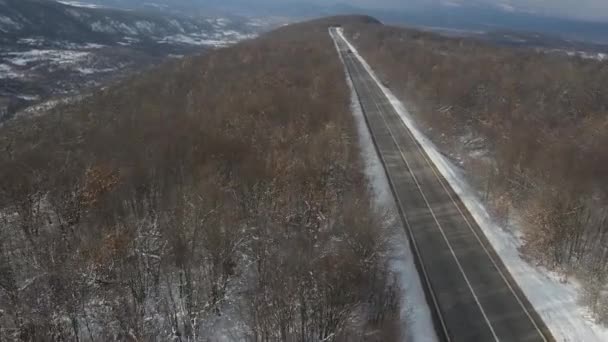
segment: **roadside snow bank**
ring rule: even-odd
[[[434,328],[431,315],[421,282],[414,262],[414,258],[409,247],[409,242],[397,213],[397,208],[381,161],[376,151],[359,102],[350,78],[346,77],[347,83],[351,91],[351,103],[352,111],[356,121],[362,157],[365,165],[364,173],[370,184],[376,206],[381,210],[385,210],[390,213],[391,220],[389,236],[391,254],[390,259],[390,267],[392,272],[398,279],[400,290],[400,316],[405,328],[405,336],[402,336],[403,340],[417,342],[434,342],[438,341]]]
[[[592,321],[590,312],[577,302],[581,286],[575,282],[563,283],[556,274],[529,264],[523,259],[519,252],[519,248],[522,244],[520,237],[509,233],[493,221],[479,197],[466,182],[464,177],[438,150],[432,142],[421,133],[410,114],[392,92],[381,83],[371,68],[361,56],[352,44],[344,36],[340,29],[339,34],[346,41],[353,53],[370,73],[397,111],[403,121],[423,147],[430,158],[460,197],[512,275],[546,324],[557,341],[566,341],[570,342],[579,341],[591,342],[596,341],[608,341],[608,329]],[[517,232],[519,227],[513,227]]]

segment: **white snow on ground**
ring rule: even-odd
[[[40,46],[44,44],[45,42],[44,38],[40,37],[32,37],[30,38],[22,38],[18,40],[18,44],[23,44],[33,46]]]
[[[80,44],[67,41],[48,41],[42,37],[31,37],[27,38],[21,38],[16,42],[21,45],[26,45],[32,47],[40,47],[45,45],[49,46],[53,46],[62,49],[74,50],[83,49],[90,49],[88,50],[97,49],[101,49],[107,46],[95,43],[84,43]]]
[[[131,37],[123,37],[123,41],[117,43],[120,45],[124,46],[128,46],[134,44],[140,43],[141,42],[139,39]]]
[[[347,76],[347,82],[351,90],[351,101],[352,111],[356,121],[362,155],[365,165],[365,174],[371,186],[376,206],[381,210],[386,210],[392,215],[389,234],[391,251],[390,264],[391,270],[397,277],[401,293],[400,298],[401,318],[404,323],[406,336],[403,336],[403,340],[418,342],[434,342],[438,341],[433,325],[430,312],[419,276],[414,263],[414,259],[410,249],[408,240],[401,222],[398,218],[396,205],[381,161],[376,151],[361,108],[351,81]]]
[[[47,61],[52,63],[61,65],[68,64],[73,64],[83,60],[89,56],[89,52],[81,52],[65,50],[41,50],[35,49],[30,51],[20,52],[12,52],[5,54],[9,57],[5,60],[14,65],[25,66],[32,62],[41,61]]]
[[[74,48],[91,49],[99,49],[105,47],[105,45],[93,43],[85,43],[85,44],[78,46],[78,45]]]
[[[566,55],[570,57],[579,57],[583,59],[591,59],[596,60],[601,62],[607,60],[608,60],[608,53],[597,52],[581,51],[577,51],[562,49],[554,49],[538,48],[535,50],[539,52],[552,53],[557,54]]]
[[[574,52],[570,51],[571,52],[567,52],[568,56],[577,56],[584,59],[592,59],[600,61],[605,61],[603,60],[608,59],[608,55],[604,53],[598,53],[582,51],[578,51]]]
[[[100,69],[90,68],[83,67],[85,68],[76,68],[75,70],[81,74],[86,75],[88,75],[100,73],[104,73],[116,71],[119,68],[104,68]]]
[[[6,32],[9,30],[14,29],[18,29],[22,28],[22,24],[18,23],[14,21],[10,18],[2,15],[0,15],[0,30],[4,32]]]
[[[75,103],[84,99],[90,96],[89,94],[84,94],[75,96],[49,100],[29,107],[15,114],[17,117],[26,116],[41,116],[45,114],[50,110],[60,105]]]
[[[39,100],[40,97],[38,95],[34,95],[20,94],[22,95],[17,95],[18,98],[28,101],[35,101]]]
[[[90,24],[91,29],[96,32],[112,33],[116,33],[116,29],[112,26],[102,23],[104,22],[97,21]]]
[[[210,39],[202,36],[198,36],[181,34],[176,35],[168,36],[158,41],[164,43],[175,43],[191,45],[212,46],[221,47],[225,46],[229,44],[229,42],[223,40],[215,39]]]
[[[103,7],[98,5],[77,1],[58,0],[56,1],[62,4],[74,7],[89,8],[101,8]]]
[[[255,18],[253,18],[249,20],[248,25],[254,27],[262,27],[268,25],[268,23],[261,19]]]
[[[464,176],[442,155],[432,142],[421,133],[411,116],[400,101],[396,98],[388,88],[384,87],[371,68],[352,45],[347,41],[353,53],[362,63],[382,89],[405,123],[422,146],[441,173],[447,180],[461,199],[483,231],[498,254],[529,300],[543,319],[557,341],[578,342],[608,341],[608,329],[592,321],[590,313],[577,300],[581,285],[573,281],[563,283],[560,277],[555,274],[544,269],[532,266],[523,260],[518,250],[522,244],[521,237],[509,233],[493,221],[480,199],[465,180]],[[345,38],[341,30],[340,35]]]
[[[142,20],[144,21],[136,21],[135,24],[136,28],[138,29],[139,33],[149,34],[153,33],[155,28],[155,24],[148,21]]]
[[[191,45],[222,47],[231,45],[243,40],[253,38],[257,35],[251,34],[246,34],[231,30],[226,31],[222,31],[211,34],[192,34],[188,35],[182,34],[178,34],[162,38],[159,42],[164,43],[177,43]]]
[[[230,19],[226,18],[211,18],[207,19],[207,21],[208,23],[213,25],[215,28],[219,28],[220,29],[227,26],[232,22]]]
[[[169,21],[169,24],[178,30],[183,33],[185,31],[182,25],[177,20],[173,19]]]
[[[0,79],[7,79],[18,78],[23,77],[23,74],[16,71],[10,66],[5,64],[0,64]]]
[[[108,20],[104,21],[96,21],[90,24],[91,29],[96,32],[109,33],[120,33],[128,35],[133,35],[144,34],[153,32],[155,26],[153,23],[145,21],[139,21],[135,23],[135,27],[127,25],[127,23],[113,20]]]

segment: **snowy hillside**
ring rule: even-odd
[[[51,97],[74,95],[84,89],[100,85],[119,75],[126,75],[169,58],[179,57],[209,48],[223,47],[256,36],[259,31],[267,30],[272,24],[260,18],[255,19],[236,17],[188,17],[152,12],[121,10],[75,1],[31,0],[0,0],[0,92],[0,121],[13,115],[23,108]]]

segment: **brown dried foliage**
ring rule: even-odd
[[[526,243],[524,248],[528,255],[543,265],[570,273],[576,273],[593,286],[592,295],[596,304],[607,286],[608,252],[606,246],[608,190],[608,155],[605,151],[608,141],[608,96],[604,90],[608,88],[608,63],[522,49],[511,49],[494,46],[471,39],[442,37],[436,34],[394,27],[354,24],[347,29],[351,38],[370,63],[408,105],[418,121],[427,132],[446,152],[460,156],[474,181],[498,215],[507,220],[512,207],[523,213]],[[479,142],[487,154],[481,157],[469,156]]]
[[[394,293],[384,267],[382,221],[373,211],[361,162],[343,69],[327,32],[328,22],[323,21],[284,28],[233,47],[175,61],[98,92],[78,103],[62,106],[37,118],[22,118],[6,123],[0,133],[0,271],[0,338],[28,340],[213,340],[213,324],[228,314],[247,324],[234,339],[303,341],[344,339],[345,334],[358,338],[396,317]],[[363,313],[384,311],[373,319]]]

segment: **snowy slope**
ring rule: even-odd
[[[98,86],[116,78],[161,62],[169,58],[180,57],[212,48],[224,47],[256,36],[258,32],[266,30],[274,24],[264,18],[246,18],[234,16],[184,16],[158,11],[130,11],[93,5],[79,1],[25,0],[0,0],[0,122],[11,117],[24,108],[54,97],[73,96],[84,90]]]
[[[581,341],[589,342],[598,341],[608,341],[608,329],[601,326],[590,320],[590,316],[585,308],[579,304],[577,299],[580,287],[576,282],[563,283],[555,274],[528,264],[520,255],[519,250],[522,244],[520,237],[511,234],[494,222],[486,210],[480,198],[467,183],[463,175],[442,155],[431,141],[423,135],[416,125],[410,114],[392,92],[382,84],[371,68],[365,61],[354,47],[349,42],[350,47],[354,54],[362,63],[382,89],[405,123],[423,147],[428,155],[462,200],[475,219],[502,260],[529,300],[543,319],[557,340],[570,342]],[[340,35],[346,40],[341,30]]]
[[[0,39],[12,40],[23,38],[38,37],[47,40],[62,40],[72,42],[112,43],[128,37],[143,40],[157,41],[175,35],[187,35],[213,34],[225,32],[230,33],[236,32],[241,35],[255,33],[259,21],[250,23],[248,18],[231,16],[231,18],[181,15],[159,11],[137,11],[108,8],[75,1],[25,0],[1,0],[0,5]]]

